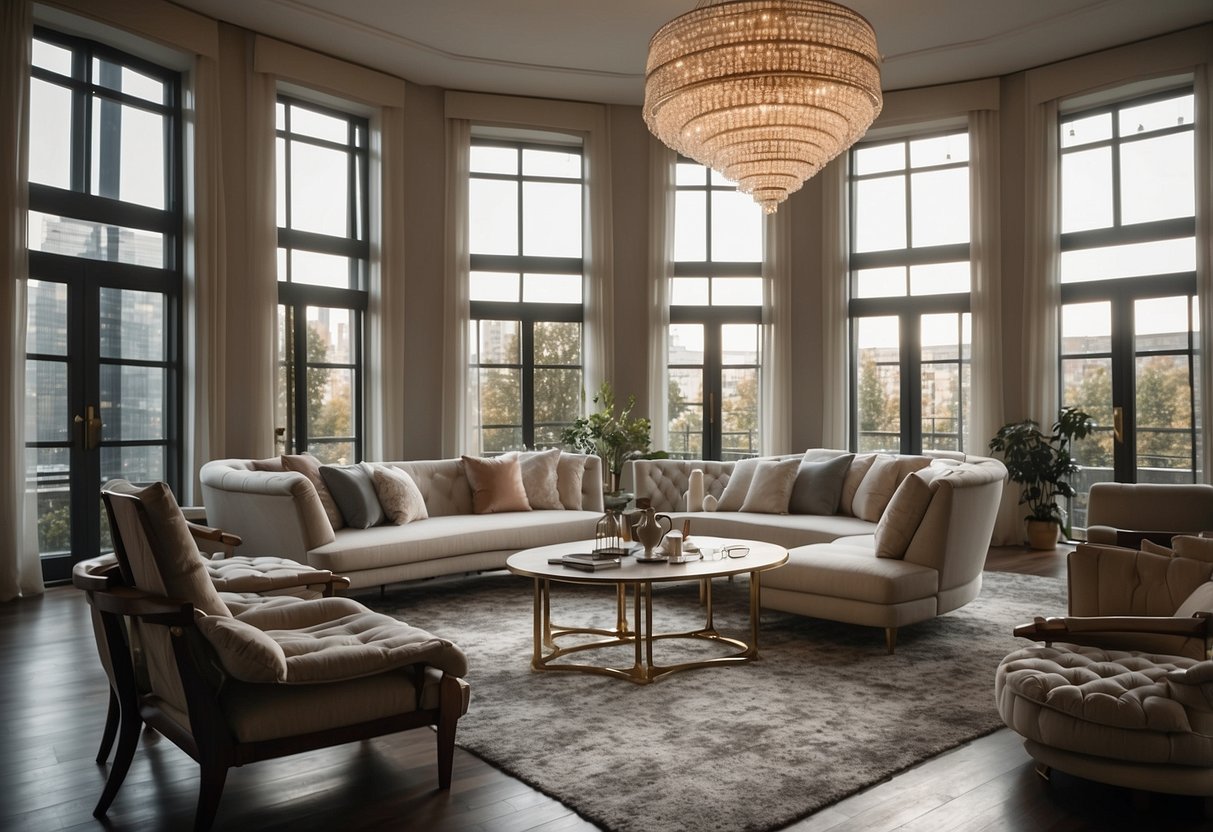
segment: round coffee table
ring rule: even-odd
[[[588,572],[549,562],[551,558],[573,553],[590,551],[594,541],[574,542],[523,550],[509,557],[506,565],[511,572],[534,580],[533,641],[532,668],[539,671],[554,670],[599,673],[645,685],[671,673],[689,669],[753,661],[758,657],[758,636],[760,608],[760,573],[782,566],[788,559],[787,549],[765,542],[695,536],[696,545],[718,549],[728,544],[749,547],[746,557],[715,560],[701,559],[678,564],[640,562],[633,556],[622,557],[621,567]],[[617,621],[614,629],[556,626],[551,623],[550,591],[552,582],[614,586],[616,591]],[[699,580],[707,620],[703,628],[685,632],[653,633],[653,583]],[[750,630],[748,641],[721,635],[714,627],[711,578],[749,573]],[[653,658],[653,642],[668,639],[699,639],[737,647],[737,653],[668,665],[657,665]],[[634,644],[634,663],[630,668],[556,662],[562,657],[579,652],[623,645]],[[557,638],[575,634],[604,636],[600,640],[563,647],[556,643]],[[632,595],[633,621],[629,628],[627,612],[629,590]]]

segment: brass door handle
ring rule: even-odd
[[[1123,425],[1123,408],[1119,406],[1113,408],[1113,432],[1115,441],[1119,444],[1123,444],[1124,440]]]
[[[99,417],[94,406],[87,406],[85,416],[76,415],[73,421],[80,433],[82,447],[86,450],[96,449],[101,443],[103,426],[102,421]]]

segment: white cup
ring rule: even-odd
[[[683,541],[683,535],[679,530],[668,532],[664,539],[664,548],[669,559],[674,561],[681,560],[683,555],[683,551],[682,547]]]

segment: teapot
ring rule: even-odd
[[[635,539],[644,546],[644,557],[653,558],[653,550],[657,547],[672,528],[672,520],[668,515],[656,514],[654,509],[649,503],[640,507],[638,511],[639,516],[635,523],[634,532]],[[661,520],[667,523],[663,532],[661,525]]]

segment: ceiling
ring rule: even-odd
[[[175,0],[201,13],[420,83],[447,88],[610,103],[639,104],[643,98],[644,68],[649,38],[664,22],[695,7],[695,0]],[[883,57],[882,84],[885,91],[1000,75],[1213,21],[1213,2],[1203,0],[852,0],[846,3],[873,23]]]

